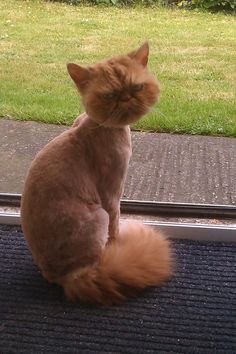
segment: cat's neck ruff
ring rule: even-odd
[[[102,123],[98,123],[85,112],[82,118],[81,117],[81,121],[80,125],[83,124],[83,126],[88,128],[89,129],[97,129],[114,130],[122,129],[120,130],[125,130],[130,127],[128,126],[130,125],[126,125],[108,126]]]

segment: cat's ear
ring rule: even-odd
[[[136,50],[128,54],[132,59],[134,59],[140,64],[145,67],[147,66],[149,53],[149,45],[147,41],[146,41]]]
[[[86,86],[90,78],[90,73],[89,69],[78,65],[73,63],[69,63],[68,62],[67,67],[68,72],[72,79],[75,83],[79,90],[79,91],[83,91],[83,90]]]

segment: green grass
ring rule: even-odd
[[[236,22],[235,17],[228,15],[159,8],[128,8],[78,7],[57,3],[39,1],[1,0],[0,5],[0,116],[8,116],[16,119],[41,121],[51,123],[70,124],[83,109],[74,86],[66,71],[66,62],[89,64],[110,56],[126,52],[140,45],[145,39],[149,39],[151,48],[150,69],[155,72],[161,84],[162,90],[161,100],[151,113],[134,125],[136,129],[182,133],[236,136]]]

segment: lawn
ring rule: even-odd
[[[136,124],[133,128],[145,130],[182,133],[236,136],[236,19],[231,15],[217,14],[161,8],[127,8],[71,6],[66,4],[40,1],[1,0],[0,5],[0,115],[25,120],[33,120],[61,124],[70,124],[83,109],[74,86],[66,71],[66,62],[90,64],[107,57],[126,52],[138,46],[147,38],[150,43],[150,69],[155,72],[161,84],[162,90],[161,100],[154,110]]]

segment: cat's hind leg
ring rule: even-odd
[[[107,242],[108,238],[109,215],[100,205],[90,206],[71,201],[70,204],[64,203],[57,210],[50,219],[50,224],[47,228],[48,237],[44,244],[44,249],[37,253],[37,262],[42,271],[44,276],[48,281],[53,282],[60,283],[59,279],[61,278],[62,274],[69,272],[74,268],[78,268],[92,265],[98,261]]]

